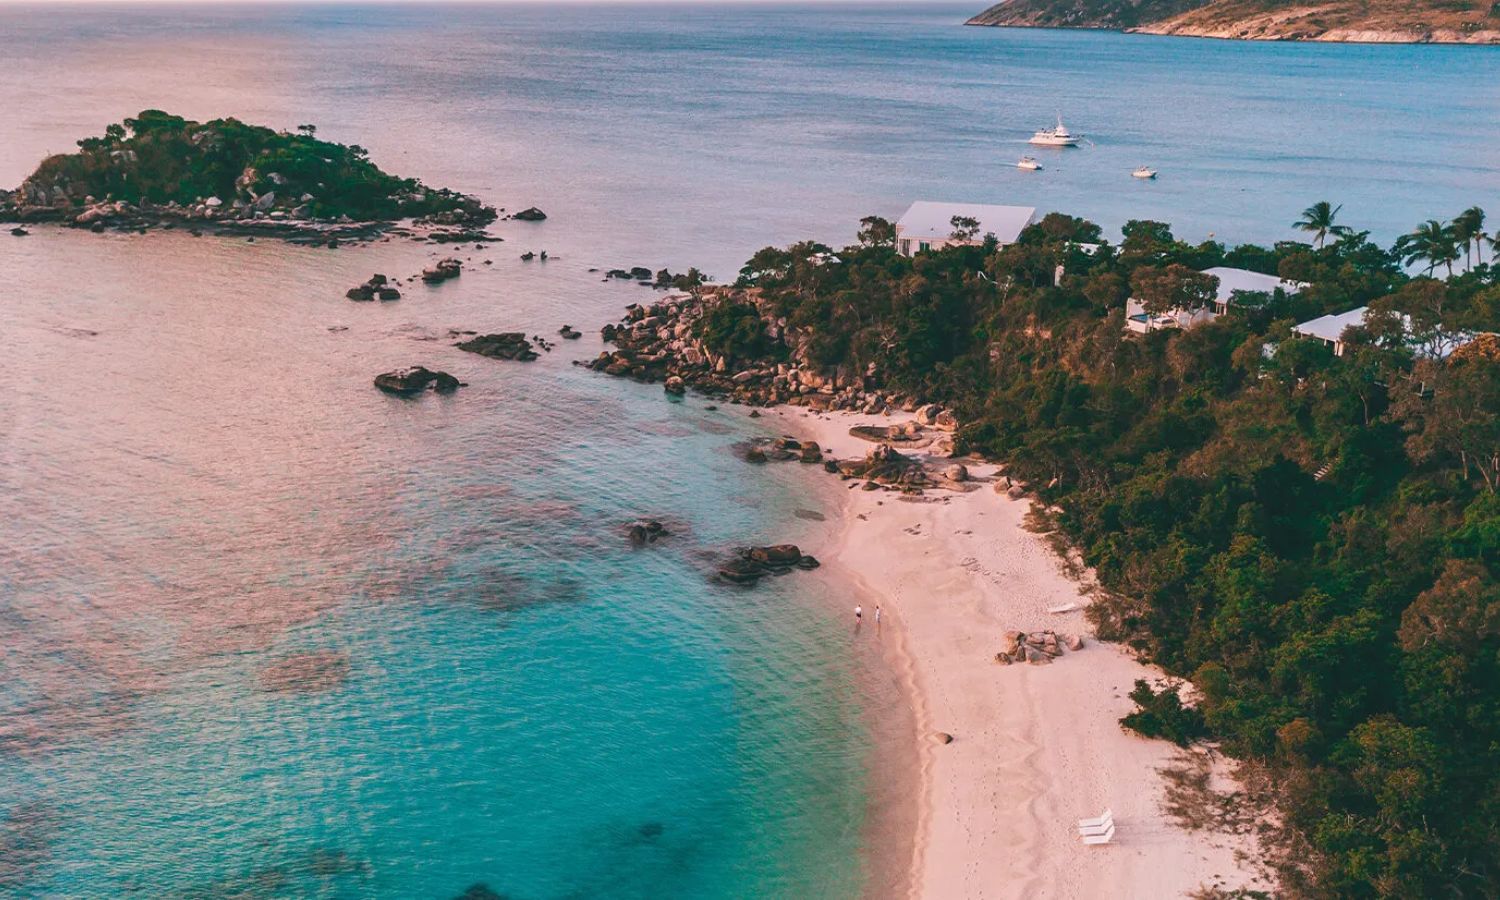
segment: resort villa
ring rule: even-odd
[[[1326,345],[1332,348],[1336,356],[1344,356],[1345,344],[1342,337],[1347,328],[1364,324],[1368,311],[1368,307],[1361,307],[1342,313],[1326,315],[1294,326],[1293,331],[1298,335],[1322,341]]]
[[[1293,330],[1297,335],[1318,340],[1331,347],[1336,356],[1343,356],[1347,348],[1343,335],[1348,328],[1365,325],[1369,312],[1369,307],[1360,307],[1342,313],[1326,315],[1294,326]],[[1439,329],[1431,335],[1429,340],[1422,340],[1411,336],[1412,327],[1410,317],[1402,314],[1402,328],[1406,332],[1408,344],[1418,355],[1440,360],[1448,358],[1455,350],[1475,340],[1477,335],[1467,332],[1449,332]]]
[[[1218,278],[1218,286],[1212,306],[1191,310],[1171,310],[1155,315],[1148,314],[1140,301],[1133,297],[1129,298],[1126,305],[1126,329],[1131,332],[1143,334],[1164,328],[1187,328],[1210,321],[1227,311],[1237,293],[1257,293],[1294,295],[1307,285],[1301,283],[1247,270],[1228,267],[1212,267],[1202,272]]]
[[[897,248],[902,255],[911,256],[923,251],[937,250],[954,245],[980,245],[992,234],[1001,245],[1014,244],[1022,231],[1035,220],[1036,210],[1030,207],[924,201],[917,201],[912,204],[896,223]],[[971,218],[979,224],[972,236],[955,236],[954,218]]]

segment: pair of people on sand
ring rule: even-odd
[[[863,609],[862,605],[857,605],[854,609],[855,623],[857,628],[862,623],[863,617]],[[874,620],[878,631],[882,620],[882,611],[880,606],[876,605],[874,611]]]

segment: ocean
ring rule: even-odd
[[[40,159],[145,108],[284,126],[314,122],[324,138],[363,145],[386,170],[469,191],[510,210],[540,205],[548,221],[498,223],[502,244],[461,250],[465,275],[436,288],[411,283],[398,303],[352,304],[342,293],[376,271],[405,280],[446,250],[398,240],[331,250],[183,234],[101,235],[50,228],[0,240],[0,523],[0,895],[24,897],[456,897],[477,884],[507,898],[848,897],[878,891],[868,766],[899,698],[868,637],[850,633],[844,588],[819,573],[797,573],[746,591],[712,583],[712,564],[738,544],[794,539],[813,549],[832,531],[833,488],[796,463],[750,469],[738,451],[766,429],[741,409],[600,376],[570,364],[599,352],[598,328],[653,292],[600,279],[599,267],[697,267],[727,279],[756,248],[810,237],[841,244],[865,214],[896,216],[912,198],[1018,203],[1087,216],[1114,230],[1130,218],[1162,218],[1189,239],[1284,240],[1302,207],[1326,198],[1381,239],[1486,200],[1500,170],[1494,51],[1485,48],[1266,45],[1088,33],[960,28],[970,6],[902,5],[0,5],[0,184],[16,185]],[[567,323],[586,333],[530,364],[494,361],[454,350],[454,330],[554,332]],[[414,363],[451,371],[469,384],[451,397],[387,398],[370,385],[375,373]],[[1040,174],[1013,168],[1028,135],[1060,114],[1091,143],[1045,156]],[[638,516],[663,519],[673,536],[636,550],[623,532]],[[1156,183],[1128,177],[1143,162],[1161,170]]]

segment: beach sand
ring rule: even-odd
[[[988,484],[973,492],[928,491],[924,502],[911,502],[890,491],[844,490],[841,523],[818,553],[832,577],[851,585],[866,614],[856,639],[876,642],[908,690],[915,732],[885,739],[915,741],[916,779],[916,839],[891,843],[914,855],[905,878],[875,878],[870,893],[931,898],[1173,898],[1205,887],[1270,889],[1253,837],[1180,827],[1163,813],[1167,782],[1159,772],[1183,752],[1170,743],[1143,738],[1123,730],[1117,721],[1134,707],[1127,695],[1137,678],[1161,678],[1161,670],[1141,664],[1119,646],[1095,642],[1081,609],[1088,601],[1044,538],[1024,529],[1028,501],[1011,499]],[[900,422],[899,418],[814,413],[790,407],[764,412],[768,425],[800,438],[817,440],[828,455],[841,459],[862,456],[874,445],[847,434],[851,424]],[[1045,630],[1087,636],[1086,646],[1045,666],[996,664],[994,658],[1006,630]],[[1099,815],[1112,808],[1118,828],[1109,846],[1082,846],[1075,832],[1076,819]],[[1080,610],[1056,615],[1047,608],[1077,603]],[[1215,763],[1216,780],[1228,781],[1227,763]],[[885,615],[878,631],[872,619],[876,603]],[[981,477],[994,473],[994,466],[970,466]]]

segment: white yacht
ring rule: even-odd
[[[1016,164],[1017,168],[1025,170],[1038,171],[1043,168],[1035,158],[1028,156],[1023,156]]]
[[[1155,179],[1157,175],[1157,171],[1144,165],[1133,171],[1132,176],[1139,179]]]
[[[1059,114],[1056,127],[1037,131],[1028,142],[1039,146],[1072,147],[1078,144],[1083,135],[1074,135],[1066,129]]]

